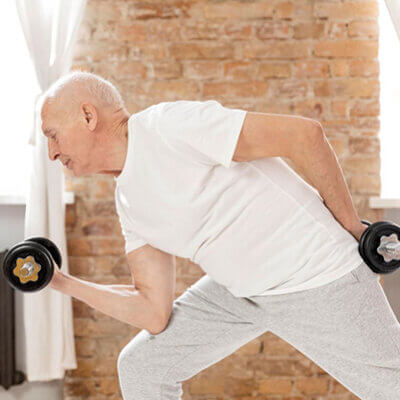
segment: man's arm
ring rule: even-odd
[[[308,143],[307,156],[301,158],[301,153],[292,155],[292,160],[300,169],[311,183],[318,191],[323,199],[324,203],[341,225],[352,234],[358,241],[361,234],[367,227],[362,224],[352,201],[351,195],[345,180],[342,169],[334,152],[325,134],[321,125],[319,125],[312,139]]]
[[[147,330],[152,334],[157,334],[164,329],[160,318],[153,305],[146,296],[138,290],[132,285],[106,285],[89,282],[58,271],[57,267],[53,278],[49,286],[54,289],[73,297],[83,302],[105,314],[133,326]]]
[[[325,204],[342,226],[358,239],[366,227],[361,223],[354,206],[341,169],[335,154],[325,135],[321,124],[317,121],[312,119],[294,115],[274,114],[247,111],[233,157],[233,161],[247,161],[267,157],[285,157],[291,160],[318,191],[323,199]]]

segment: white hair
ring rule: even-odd
[[[67,93],[69,94],[68,99],[69,104],[79,106],[79,102],[83,99],[76,98],[74,89],[82,89],[95,101],[97,106],[101,106],[106,107],[111,106],[117,108],[124,107],[124,102],[117,88],[109,81],[96,74],[84,71],[75,70],[61,77],[52,84],[45,92],[42,97],[42,105],[47,100],[51,103],[58,102],[62,103],[63,94]]]

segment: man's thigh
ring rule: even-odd
[[[122,350],[118,360],[118,366],[121,388],[126,399],[159,399],[179,399],[181,388],[180,382],[188,379],[207,367],[214,364],[232,353],[241,346],[265,332],[266,328],[254,323],[255,315],[258,308],[254,303],[245,298],[233,296],[227,289],[213,281],[209,276],[205,275],[174,301],[171,315],[167,327],[160,334],[152,335],[146,329],[139,332]]]
[[[393,312],[378,280],[379,276],[372,271],[364,263],[355,270],[341,278],[324,286],[306,291],[284,295],[279,299],[271,299],[270,308],[274,303],[274,317],[270,327],[271,331],[295,347],[363,400],[392,400],[399,397],[400,389],[400,325]]]

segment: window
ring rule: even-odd
[[[35,98],[40,92],[32,61],[31,61],[14,1],[0,1],[0,46],[2,53],[0,66],[1,92],[0,102],[1,116],[0,153],[0,195],[26,195],[28,187],[33,146],[28,144],[33,122],[33,107]]]
[[[400,105],[400,45],[398,36],[384,0],[379,0],[379,28],[380,32],[379,45],[380,79],[380,130],[381,152],[381,180],[382,186],[381,197],[386,198],[393,198],[400,199],[400,186],[398,183],[398,172],[400,164],[398,161],[400,149],[400,121],[399,117]]]

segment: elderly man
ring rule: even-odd
[[[271,331],[295,347],[363,400],[397,399],[400,392],[400,328],[378,280],[379,276],[370,270],[358,253],[358,240],[366,227],[359,220],[335,155],[317,121],[305,117],[255,112],[228,108],[213,100],[160,102],[130,116],[117,90],[111,83],[94,74],[74,72],[57,81],[47,92],[42,110],[43,132],[48,138],[49,158],[63,162],[77,176],[96,174],[113,174],[116,185],[115,199],[134,285],[98,285],[59,272],[54,275],[51,287],[80,300],[108,315],[142,329],[121,352],[118,359],[119,381],[124,398],[131,400],[177,400],[181,398],[183,381],[222,359],[266,331]],[[188,258],[199,265],[206,274],[175,300],[175,256]],[[279,157],[290,159],[316,188],[310,186]]]

